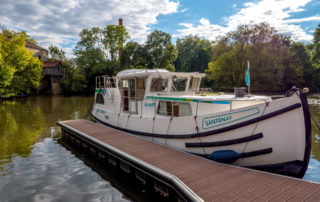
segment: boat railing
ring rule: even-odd
[[[101,89],[101,88],[105,88],[105,77],[103,76],[100,76],[96,77],[96,88]]]
[[[115,86],[116,82],[115,77],[111,76],[107,76],[108,75],[104,76],[100,76],[96,77],[96,88],[100,88],[98,89],[105,88],[115,88],[116,84]]]

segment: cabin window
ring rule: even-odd
[[[196,92],[199,86],[200,82],[200,78],[191,77],[189,88],[189,91]]]
[[[186,90],[187,78],[188,77],[179,77],[175,76],[173,77],[172,78],[172,84],[171,91],[184,91]]]
[[[158,78],[152,78],[151,82],[151,86],[150,91],[153,92],[165,92],[167,89],[168,83],[168,79]]]
[[[157,112],[160,115],[170,116],[179,117],[188,116],[192,116],[192,114],[191,107],[189,103],[176,102],[164,101],[159,101]]]
[[[145,95],[145,78],[138,78],[137,81],[137,98],[139,99],[143,99]]]
[[[99,104],[104,104],[104,101],[103,94],[99,93],[96,95],[96,103]]]
[[[128,80],[129,82],[129,87],[130,91],[129,89],[130,95],[131,100],[132,98],[136,98],[136,80],[134,79],[130,79]]]

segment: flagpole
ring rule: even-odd
[[[248,79],[249,77],[248,82],[248,95],[250,96],[251,95],[250,90],[250,85],[251,87],[250,82],[251,84],[250,77],[250,68],[249,59],[247,62],[248,67],[247,65],[247,67],[249,70],[247,71],[248,75]]]

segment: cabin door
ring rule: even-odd
[[[129,102],[129,113],[137,114],[137,94],[136,96],[137,92],[137,80],[135,77],[134,79],[130,79],[128,80],[129,82],[128,100]]]
[[[127,112],[135,114],[137,113],[137,100],[136,96],[137,92],[137,80],[135,78],[131,79],[121,80],[121,85],[122,91],[121,100],[122,110],[123,112]]]

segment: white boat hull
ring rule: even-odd
[[[228,105],[222,103],[213,106],[221,111],[216,113],[205,114],[206,109],[200,109],[203,105],[196,104],[192,105],[193,108],[198,107],[199,114],[193,116],[171,117],[156,115],[155,108],[157,104],[157,98],[142,100],[136,106],[141,113],[136,114],[122,113],[118,103],[121,101],[116,98],[121,96],[114,95],[113,100],[111,100],[110,92],[105,92],[105,105],[95,104],[92,113],[93,120],[104,124],[139,136],[145,139],[184,151],[235,165],[255,168],[302,178],[306,170],[309,161],[311,140],[310,135],[311,131],[310,116],[307,103],[304,95],[297,90],[293,89],[287,97],[269,102],[258,102],[255,105],[237,102],[239,106],[230,110]]]

